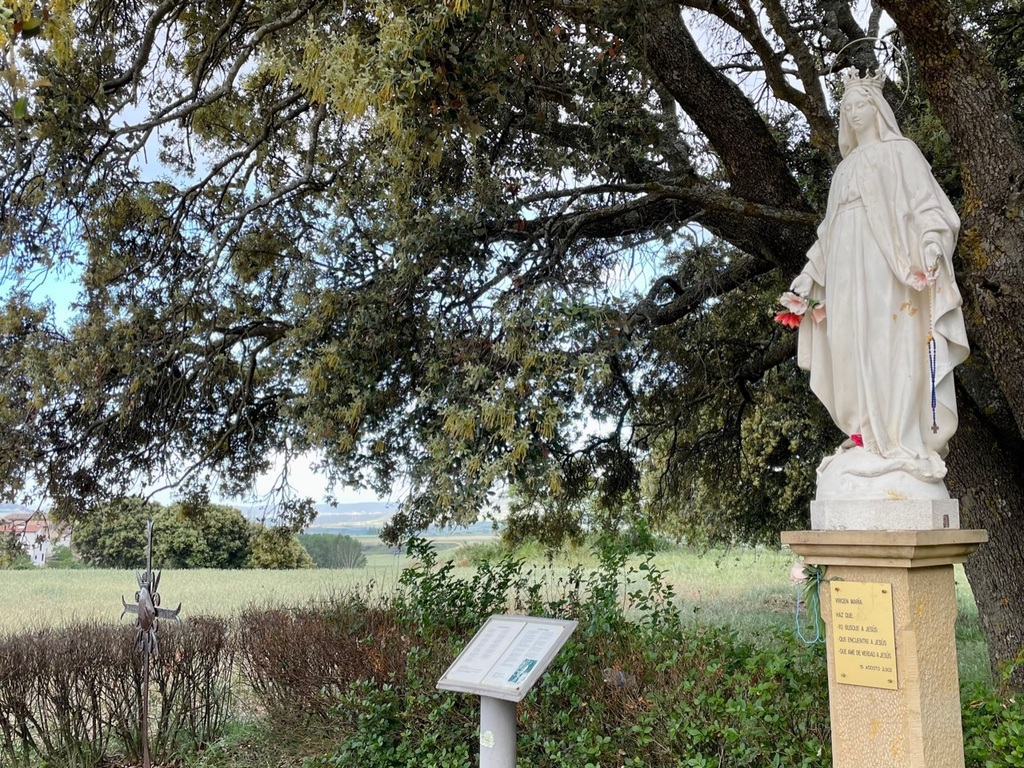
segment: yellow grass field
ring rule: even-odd
[[[368,557],[368,566],[361,569],[276,571],[254,570],[163,570],[159,590],[165,607],[182,606],[182,616],[207,614],[230,616],[251,605],[298,606],[319,598],[367,589],[372,594],[388,594],[396,587],[401,569],[412,564],[407,555],[386,554],[377,546]],[[683,550],[659,554],[656,559],[675,588],[680,602],[695,614],[723,618],[742,612],[789,612],[793,604],[793,587],[787,579],[793,556],[787,552],[743,549],[734,552],[718,551],[696,554]],[[34,569],[0,572],[0,635],[85,620],[117,621],[121,612],[121,597],[131,600],[137,587],[133,570],[92,569],[74,570]],[[557,591],[557,581],[567,575],[571,564],[561,555],[552,565],[541,559],[531,564],[536,574]],[[594,568],[597,559],[579,550],[571,561]],[[456,549],[437,543],[440,559],[455,554]],[[472,567],[461,563],[455,573],[467,578],[473,574]]]

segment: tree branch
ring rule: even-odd
[[[656,328],[674,323],[699,308],[711,298],[723,295],[744,285],[754,278],[770,271],[774,266],[760,258],[746,257],[735,261],[724,270],[716,275],[714,281],[688,286],[683,289],[674,277],[666,276],[659,278],[649,290],[647,296],[632,309],[626,321],[627,334],[631,335],[644,326]],[[667,304],[658,304],[658,297],[665,284],[671,285],[675,295]]]

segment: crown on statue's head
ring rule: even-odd
[[[867,70],[863,76],[860,75],[856,67],[850,67],[843,71],[842,78],[844,92],[854,87],[861,87],[874,88],[881,92],[886,79],[884,72],[880,70],[873,74]]]

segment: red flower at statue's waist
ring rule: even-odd
[[[775,315],[774,320],[779,323],[787,327],[794,328],[798,328],[802,320],[802,316],[791,312],[781,312]]]
[[[860,433],[850,435],[850,440],[858,447],[863,447],[863,439]]]

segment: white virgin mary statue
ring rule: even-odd
[[[817,499],[948,499],[944,481],[948,442],[958,426],[952,369],[967,357],[969,349],[951,260],[960,220],[917,146],[901,134],[892,110],[882,95],[883,76],[847,74],[840,112],[839,146],[843,158],[832,180],[825,217],[802,273],[792,282],[791,291],[819,308],[800,322],[798,363],[810,372],[810,387],[849,438],[819,466]]]

